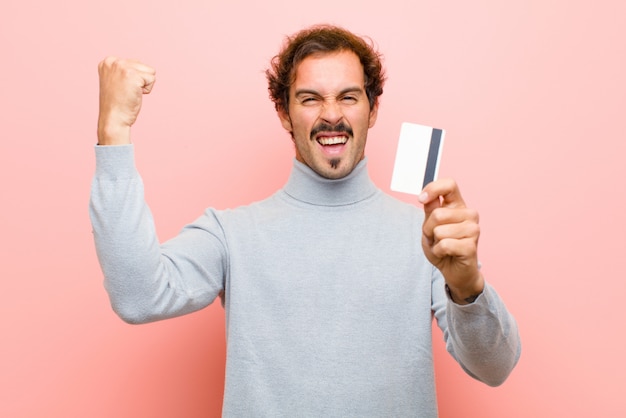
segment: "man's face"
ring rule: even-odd
[[[305,58],[297,67],[295,80],[290,89],[289,113],[278,111],[283,127],[291,133],[296,149],[296,159],[305,164],[323,177],[335,179],[348,175],[363,158],[368,129],[375,124],[377,113],[377,104],[371,110],[365,90],[363,68],[356,54],[350,51],[315,55]]]

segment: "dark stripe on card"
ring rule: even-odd
[[[424,187],[429,183],[433,181],[436,173],[438,156],[441,143],[442,130],[433,128],[432,132],[427,161],[424,180],[422,187]]]

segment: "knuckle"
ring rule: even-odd
[[[432,235],[433,240],[438,241],[440,240],[440,231],[439,227],[434,227],[436,228],[433,228],[432,232],[431,236]]]
[[[107,56],[99,63],[98,67],[99,73],[114,71],[119,65],[121,60],[118,58],[114,56]]]
[[[468,219],[465,219],[462,223],[464,230],[467,235],[472,235],[476,234],[480,232],[480,228],[479,224],[469,217]]]
[[[447,229],[445,226],[438,226],[433,229],[433,237],[436,242],[441,242],[445,240],[448,236]]]
[[[422,227],[422,235],[430,239],[434,238],[433,237],[433,232],[425,223]]]
[[[478,211],[474,209],[468,208],[467,211],[469,219],[471,219],[478,223],[479,220],[479,215]]]
[[[446,256],[451,254],[452,250],[451,240],[446,239],[439,241],[437,245],[439,256],[441,257]]]
[[[475,224],[475,229],[474,233],[476,237],[480,236],[481,230],[480,226],[477,224]]]
[[[441,208],[435,208],[431,213],[431,217],[433,221],[437,224],[441,223],[444,219],[444,211],[441,210]]]
[[[108,56],[103,60],[103,64],[108,67],[110,67],[114,65],[119,60],[117,57],[113,56]]]

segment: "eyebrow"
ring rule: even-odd
[[[352,87],[349,87],[344,89],[339,92],[338,96],[344,95],[348,93],[364,93],[364,89],[361,87],[356,86]],[[312,89],[299,89],[295,91],[295,97],[302,96],[300,95],[310,94],[320,96],[322,95],[317,91]]]

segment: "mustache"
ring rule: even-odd
[[[345,133],[352,138],[353,134],[353,131],[350,126],[347,125],[343,121],[334,126],[326,123],[321,123],[315,126],[312,130],[310,136],[312,141],[318,133],[323,132],[332,132]]]

